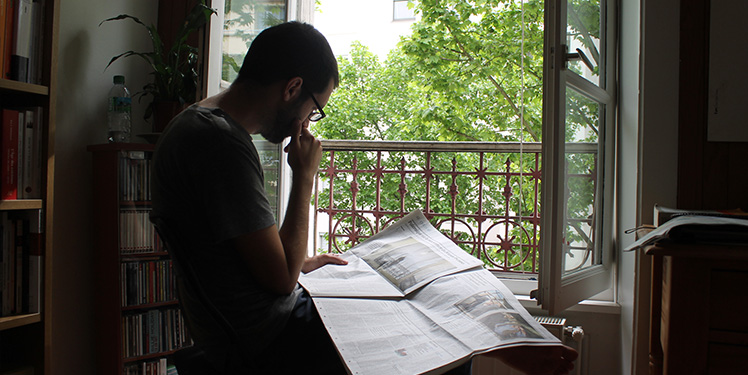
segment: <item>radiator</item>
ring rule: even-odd
[[[582,344],[584,336],[584,332],[581,326],[571,326],[566,324],[566,318],[542,316],[533,316],[536,320],[555,336],[561,340],[564,344],[577,350],[579,354],[578,358],[575,362],[575,368],[569,375],[586,375],[587,373],[583,365],[585,361]],[[478,356],[473,359],[472,375],[523,375],[523,373],[510,368],[498,360],[482,356]]]

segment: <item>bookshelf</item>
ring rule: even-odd
[[[163,374],[166,357],[189,342],[177,301],[173,270],[169,256],[148,218],[150,210],[150,162],[155,146],[148,144],[132,144],[113,143],[89,146],[93,163],[93,181],[95,269],[97,303],[96,307],[96,373],[127,375]]]
[[[3,221],[5,229],[13,219],[23,235],[16,238],[15,247],[17,256],[14,262],[9,261],[10,243],[3,243],[4,251],[0,258],[3,263],[3,291],[7,295],[7,288],[19,288],[14,291],[17,297],[12,306],[6,298],[0,312],[0,375],[14,369],[22,373],[47,374],[52,373],[51,356],[53,261],[53,238],[52,233],[54,198],[54,143],[56,108],[56,87],[57,51],[59,19],[59,0],[25,2],[34,13],[30,23],[25,21],[18,24],[27,25],[28,57],[28,72],[34,72],[24,78],[9,75],[6,54],[14,54],[16,50],[3,48],[0,52],[2,59],[0,69],[0,109],[33,113],[29,118],[34,131],[28,131],[29,136],[35,135],[33,152],[23,152],[23,142],[18,146],[21,153],[13,158],[6,156],[0,159],[0,164],[13,159],[19,176],[28,171],[25,177],[18,177],[18,181],[34,177],[34,193],[26,193],[21,184],[17,187],[22,191],[14,197],[5,197],[0,200],[0,216],[8,219]],[[8,12],[13,12],[17,2],[0,1],[1,12],[6,21],[0,24],[7,26]],[[3,46],[7,45],[6,41],[18,36],[16,29],[3,28]],[[36,269],[29,269],[29,249],[33,246],[39,257],[35,259]],[[8,274],[11,264],[17,278],[12,280],[14,287],[7,286],[10,281]],[[33,234],[25,229],[22,222],[35,221]],[[29,164],[25,163],[22,155],[37,155],[36,159],[28,158]],[[3,168],[3,179],[10,174]],[[29,298],[36,301],[33,306],[29,304]],[[5,115],[0,123],[5,126]],[[29,284],[33,275],[35,284]],[[19,127],[18,132],[26,131]]]

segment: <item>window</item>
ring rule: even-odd
[[[540,282],[536,296],[543,307],[552,314],[611,287],[613,278],[611,253],[613,249],[612,232],[614,192],[614,139],[616,106],[615,87],[615,27],[612,0],[568,0],[559,2],[546,2],[546,27],[544,105],[543,229]]]
[[[404,20],[411,20],[415,19],[415,14],[413,5],[408,6],[409,0],[393,0],[393,21]]]
[[[357,197],[381,209],[379,193],[397,196],[388,210],[408,209],[437,204],[448,207],[455,194],[464,194],[467,213],[458,231],[463,247],[483,251],[485,263],[496,270],[516,294],[528,294],[537,287],[534,296],[553,313],[612,287],[612,244],[615,100],[615,45],[612,0],[568,0],[562,4],[553,1],[527,0],[513,2],[485,1],[453,2],[454,19],[471,20],[468,28],[481,29],[488,36],[499,34],[491,28],[500,7],[512,28],[504,30],[502,37],[518,42],[510,43],[482,38],[475,39],[490,46],[448,39],[455,33],[430,34],[427,44],[410,43],[409,48],[421,48],[429,43],[452,42],[445,50],[455,56],[428,56],[425,66],[400,65],[404,60],[387,60],[389,50],[375,44],[369,52],[362,44],[351,43],[354,33],[323,23],[346,6],[354,13],[343,17],[342,26],[367,25],[361,35],[375,29],[378,36],[388,35],[390,26],[399,35],[429,32],[409,26],[425,17],[440,19],[438,12],[427,14],[403,0],[393,0],[393,19],[407,19],[411,22],[390,22],[388,2],[381,2],[381,13],[370,1],[365,11],[346,0],[304,1],[225,0],[226,9],[220,8],[223,42],[216,65],[221,67],[208,84],[227,84],[232,78],[230,71],[247,50],[249,41],[258,31],[287,14],[287,19],[311,20],[328,38],[336,55],[366,66],[353,72],[357,84],[348,100],[332,99],[325,111],[331,114],[320,124],[343,120],[337,130],[319,134],[337,154],[332,165],[344,159],[358,163],[358,169],[384,170],[385,182],[360,174],[336,187],[347,192],[366,186],[379,189],[375,195]],[[442,159],[435,157],[437,151],[452,151],[445,147],[421,144],[402,157],[403,162],[423,162],[416,173],[405,173],[417,169],[394,158],[386,161],[381,150],[357,149],[359,160],[342,154],[362,145],[345,143],[342,139],[369,139],[390,131],[394,140],[410,139],[425,134],[433,141],[454,140],[448,130],[433,125],[440,121],[476,131],[473,141],[492,140],[487,150],[471,144]],[[267,145],[263,160],[268,160],[267,176],[278,175],[280,181],[267,181],[278,199],[278,214],[285,213],[282,198],[287,196],[285,163],[279,147]],[[392,68],[433,69],[424,86],[407,86],[404,76]],[[465,111],[459,102],[473,95],[486,108],[496,108],[479,116]],[[488,50],[499,51],[505,55],[490,55],[485,61],[504,61],[501,72],[473,58]],[[486,78],[453,85],[442,78],[457,73]],[[442,191],[441,198],[401,198],[409,189],[412,194],[422,191]],[[343,229],[351,239],[366,239],[367,233],[355,223]],[[319,247],[330,245],[333,235],[310,233]],[[329,194],[320,198],[330,200],[330,206],[355,206],[355,192],[353,199],[336,201]],[[467,195],[468,191],[483,193],[484,207]],[[400,110],[414,103],[419,106],[418,117]],[[389,145],[395,152],[386,151],[398,158],[403,144]],[[415,130],[416,121],[428,121],[428,130]],[[402,130],[390,125],[397,121],[411,121]],[[378,95],[382,105],[371,105],[367,97]],[[476,55],[458,54],[460,48],[472,48]],[[452,159],[464,164],[448,173]],[[437,164],[444,168],[433,173],[421,173]],[[453,177],[471,182],[458,188]],[[411,95],[401,101],[395,94],[396,90]],[[441,2],[421,0],[417,7]],[[372,73],[377,73],[387,81],[374,81]],[[328,4],[338,7],[313,13]],[[316,226],[330,218],[313,219]],[[464,155],[472,151],[479,162]],[[391,47],[399,39],[397,35],[388,42]],[[379,156],[384,164],[371,166]],[[341,62],[341,73],[350,66]],[[505,223],[494,225],[485,218]],[[456,65],[438,65],[447,60]],[[483,162],[495,169],[484,170]],[[477,13],[466,17],[466,9]],[[401,116],[386,118],[387,112]],[[334,95],[347,89],[341,86]]]
[[[236,77],[244,56],[254,37],[267,27],[287,21],[287,6],[285,0],[224,0],[220,6],[221,23],[224,27],[220,31],[221,38],[220,67],[220,84],[222,88],[227,87]]]
[[[293,19],[302,18],[311,11],[310,0],[218,0],[212,2],[212,6],[217,10],[218,16],[215,22],[211,24],[211,37],[208,76],[208,95],[214,95],[228,87],[237,75],[251,41],[265,28]],[[289,179],[283,177],[289,173],[282,149],[282,145],[276,145],[266,141],[261,136],[253,135],[253,140],[260,156],[265,176],[265,187],[268,193],[268,198],[277,220],[280,222],[285,211],[285,197],[289,188],[283,183]]]

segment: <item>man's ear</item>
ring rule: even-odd
[[[293,77],[287,81],[283,89],[283,101],[290,102],[295,100],[301,95],[303,80],[301,77]]]

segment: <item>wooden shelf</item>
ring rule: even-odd
[[[35,66],[39,68],[34,77],[35,84],[0,78],[0,107],[4,109],[28,108],[40,115],[37,119],[41,145],[39,150],[41,155],[40,165],[30,166],[34,175],[41,178],[39,199],[0,200],[0,214],[21,213],[24,221],[35,215],[34,222],[41,218],[41,228],[36,228],[42,257],[39,272],[39,289],[33,292],[40,297],[39,313],[29,313],[21,307],[22,314],[12,316],[0,317],[0,372],[5,371],[10,367],[31,368],[34,374],[40,375],[58,373],[53,365],[53,342],[64,339],[53,340],[52,336],[59,333],[65,335],[64,329],[53,329],[51,317],[56,315],[54,301],[61,298],[53,296],[59,284],[53,279],[55,264],[53,231],[54,223],[54,198],[55,130],[57,118],[57,74],[60,0],[43,0],[38,10],[45,21],[36,25],[32,22],[33,33],[41,42],[33,57]],[[21,285],[21,294],[30,294],[29,286]],[[18,163],[19,171],[27,166]]]
[[[5,79],[0,79],[0,89],[20,92],[41,95],[45,96],[49,95],[49,88],[46,86],[21,82]]]
[[[18,327],[35,323],[41,322],[41,315],[38,313],[34,313],[32,314],[28,314],[0,317],[0,331]]]
[[[153,259],[158,259],[166,257],[170,254],[166,251],[160,251],[156,252],[141,253],[127,254],[120,254],[121,258],[121,261],[137,261]]]
[[[170,301],[161,302],[145,304],[130,306],[123,306],[122,311],[142,310],[147,309],[152,309],[162,307],[175,306],[179,305],[177,300],[172,300]]]
[[[26,210],[41,209],[43,200],[39,199],[26,199],[22,200],[0,200],[0,211],[15,210]]]
[[[144,170],[136,167],[144,167],[154,149],[153,144],[121,143],[89,145],[88,150],[92,152],[93,174],[93,216],[98,228],[93,235],[95,274],[95,293],[99,297],[95,306],[96,322],[96,374],[124,375],[124,365],[137,367],[140,363],[166,357],[175,351],[168,351],[146,354],[148,344],[132,332],[141,324],[149,328],[157,312],[160,319],[158,324],[162,342],[178,346],[189,345],[188,342],[173,343],[176,339],[185,340],[190,336],[180,325],[170,325],[165,323],[167,315],[177,320],[181,315],[175,289],[157,290],[153,288],[170,288],[175,286],[175,280],[166,281],[168,277],[174,277],[174,270],[167,267],[169,254],[155,243],[151,244],[144,241],[141,245],[150,249],[156,248],[161,251],[138,253],[123,253],[119,239],[128,230],[138,231],[135,225],[122,229],[121,224],[123,211],[133,211],[142,207],[151,207],[151,201],[141,199],[147,197],[147,178],[142,179]],[[173,298],[170,300],[126,306],[131,288],[142,288],[151,293],[158,292],[153,298]],[[141,194],[131,194],[132,200],[121,200],[123,188],[138,186]],[[144,234],[150,223],[144,214],[131,224],[143,225],[139,233]],[[130,264],[140,264],[144,267],[134,274]],[[134,164],[122,163],[133,160]]]
[[[141,356],[124,358],[123,361],[124,363],[128,363],[147,360],[148,359],[165,357],[170,355],[176,352],[178,350],[172,350],[170,351],[161,352],[157,353],[153,353]]]
[[[93,152],[110,151],[120,151],[124,152],[137,151],[152,151],[156,148],[154,144],[137,143],[107,143],[103,144],[89,145],[86,150]]]

